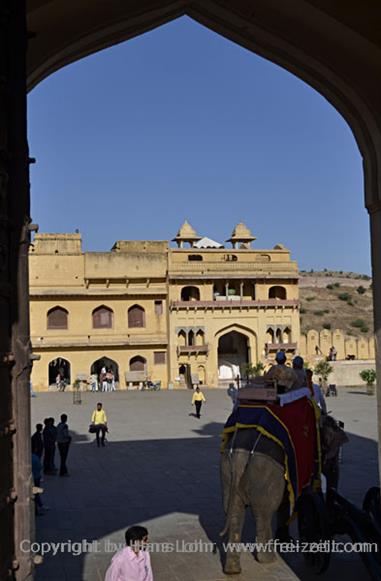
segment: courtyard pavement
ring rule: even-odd
[[[242,554],[242,574],[228,578],[222,573],[220,551],[210,552],[224,523],[219,484],[219,437],[224,423],[231,409],[231,403],[224,390],[205,390],[207,401],[200,421],[192,415],[189,391],[121,392],[100,394],[82,393],[82,405],[73,405],[71,393],[38,394],[32,401],[32,425],[48,416],[54,416],[58,421],[60,413],[68,413],[73,440],[68,459],[70,477],[46,476],[42,485],[45,489],[43,500],[51,509],[37,520],[37,540],[53,542],[98,541],[97,550],[75,556],[66,551],[53,556],[47,554],[36,572],[36,581],[103,581],[105,571],[112,557],[112,543],[123,544],[125,529],[134,524],[144,524],[149,530],[151,543],[176,543],[200,541],[208,544],[209,552],[154,552],[151,556],[155,581],[222,581],[230,578],[236,581],[251,581],[255,579],[266,581],[301,579],[308,581],[319,579],[308,570],[301,555],[294,554],[286,559],[291,568],[280,558],[272,565],[259,565],[249,553]],[[377,484],[376,405],[374,397],[368,397],[362,389],[340,390],[338,398],[330,398],[327,403],[337,418],[343,420],[350,439],[345,448],[342,469],[341,492],[359,505],[368,486]],[[326,581],[336,581],[339,575],[349,581],[366,577],[366,572],[357,555],[332,556],[331,568],[320,579]],[[110,430],[105,448],[97,448],[88,429],[92,412],[98,400],[102,401],[108,417]],[[254,541],[255,531],[251,516],[248,511],[243,541]]]

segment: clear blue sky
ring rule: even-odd
[[[256,248],[270,248],[279,242],[290,248],[301,269],[333,269],[369,273],[369,234],[368,219],[363,202],[363,178],[360,154],[350,129],[334,108],[320,95],[293,75],[186,18],[182,18],[132,40],[84,59],[59,71],[41,83],[29,96],[29,135],[31,155],[37,158],[37,165],[31,167],[33,221],[39,222],[41,232],[72,232],[77,228],[82,232],[85,250],[109,250],[116,239],[171,239],[186,217],[199,233],[220,241],[228,238],[235,223],[243,219],[257,237]]]

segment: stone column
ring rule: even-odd
[[[374,317],[375,353],[377,380],[377,405],[378,427],[379,472],[381,469],[381,449],[380,445],[381,439],[381,201],[367,206],[369,212],[370,218],[371,248],[372,270],[373,297]]]
[[[225,296],[228,301],[229,293],[229,282],[225,282]]]
[[[243,298],[243,289],[244,285],[243,281],[240,281],[240,298],[241,302]]]

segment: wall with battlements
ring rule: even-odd
[[[331,331],[326,329],[321,331],[313,330],[308,331],[307,334],[301,334],[299,344],[299,353],[308,361],[314,360],[317,357],[326,357],[329,353],[330,347],[334,346],[337,351],[337,360],[355,359],[356,360],[371,360],[375,358],[375,347],[374,338],[348,336],[342,331],[338,329]]]

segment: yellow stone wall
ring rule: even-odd
[[[265,343],[269,341],[268,326],[291,330],[291,336],[285,334],[288,343],[298,344],[300,334],[298,300],[298,272],[296,262],[292,261],[288,250],[278,246],[271,250],[221,248],[217,249],[171,248],[167,241],[117,241],[110,252],[82,252],[80,234],[37,234],[30,252],[31,337],[34,351],[41,358],[33,365],[32,382],[35,390],[48,390],[48,363],[59,357],[70,361],[72,382],[80,375],[90,374],[91,363],[104,356],[114,360],[119,368],[120,388],[126,388],[125,375],[132,357],[139,355],[147,360],[146,375],[166,388],[170,383],[175,387],[182,386],[178,373],[181,365],[189,365],[191,373],[208,386],[218,386],[218,343],[221,336],[235,330],[246,338],[252,365],[265,358]],[[68,311],[68,329],[50,331],[47,326],[47,311],[58,306]],[[112,328],[93,329],[92,312],[101,305],[113,310]],[[139,305],[145,309],[145,328],[129,328],[127,314],[129,307]],[[191,350],[184,345],[178,335],[179,328],[203,329],[204,338],[199,333]],[[199,290],[199,300],[182,301],[181,290],[189,285]],[[269,299],[269,288],[279,285],[285,289],[287,300]],[[165,351],[166,363],[154,363],[154,353]],[[156,312],[155,301],[162,301],[162,315]],[[229,285],[228,301],[225,295],[227,281]],[[197,255],[201,260],[188,259]]]

